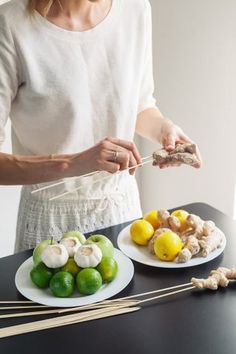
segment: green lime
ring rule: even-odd
[[[75,277],[81,269],[76,263],[73,258],[69,258],[67,262],[61,269],[61,271],[65,271],[70,273]]]
[[[92,268],[87,268],[82,270],[78,273],[78,274],[76,278],[76,282],[78,289],[79,292],[84,295],[90,295],[95,293],[102,285],[102,278],[100,274],[96,269]]]
[[[118,270],[118,265],[115,259],[111,257],[103,257],[101,261],[97,267],[95,268],[98,270],[102,277],[103,282],[109,283],[110,282],[116,277]]]
[[[59,271],[51,278],[49,286],[54,296],[59,297],[68,297],[73,293],[74,289],[74,278],[72,274],[68,272],[63,271]]]
[[[53,275],[53,270],[47,267],[44,263],[41,262],[31,270],[30,275],[31,279],[34,284],[40,288],[44,288],[48,287],[50,281]]]

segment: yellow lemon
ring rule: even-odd
[[[155,231],[158,227],[159,229],[160,224],[160,220],[159,219],[157,210],[153,210],[149,212],[142,218],[147,221],[153,226],[153,227]]]
[[[183,246],[183,243],[179,236],[175,233],[171,231],[167,231],[158,236],[154,242],[154,251],[155,253],[158,257],[159,258],[164,261],[173,261],[178,254],[181,250]]]
[[[152,225],[147,221],[142,219],[143,220],[136,220],[136,221],[132,223],[130,230],[130,234],[133,241],[139,245],[147,245],[148,242],[151,237],[152,237],[154,233],[154,229]]]
[[[188,227],[186,221],[187,218],[189,214],[187,211],[183,210],[176,210],[171,213],[171,216],[174,216],[178,218],[181,224],[180,231],[181,232],[185,231]]]

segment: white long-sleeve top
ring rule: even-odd
[[[92,29],[82,32],[65,30],[51,23],[37,12],[31,18],[26,11],[27,0],[13,0],[0,7],[0,146],[4,139],[4,127],[9,116],[12,124],[12,144],[14,153],[25,155],[68,153],[80,152],[90,147],[108,135],[129,140],[133,139],[137,115],[140,112],[155,105],[153,94],[151,19],[151,8],[148,0],[113,0],[110,12],[102,22]]]

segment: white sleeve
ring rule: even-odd
[[[8,27],[3,23],[5,22],[0,16],[0,152],[1,150],[1,146],[4,141],[5,137],[4,128],[11,110],[11,104],[15,97],[18,89],[19,77],[19,71],[17,65],[17,58],[13,41],[11,33]]]
[[[150,3],[146,0],[146,14],[145,18],[146,22],[146,45],[144,65],[143,69],[143,73],[140,90],[138,109],[138,113],[139,113],[149,108],[156,108],[156,101],[153,95],[154,93],[153,65],[152,42],[152,16]]]

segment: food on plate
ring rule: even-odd
[[[74,259],[73,258],[69,258],[67,262],[64,266],[59,269],[59,271],[65,271],[70,273],[75,277],[81,269],[76,263]]]
[[[74,256],[74,259],[77,265],[82,268],[95,267],[101,262],[102,258],[102,252],[100,248],[94,243],[90,244],[85,244],[78,248],[78,249]]]
[[[53,245],[49,245],[45,247],[41,255],[41,259],[42,261],[47,267],[52,268],[58,268],[63,266],[67,263],[69,256],[69,255],[65,246],[61,244],[55,244]]]
[[[162,233],[155,239],[154,244],[154,251],[155,253],[159,258],[160,259],[164,261],[173,261],[176,257],[182,248],[183,247],[183,243],[181,239],[177,234],[172,231],[169,230]]]
[[[46,246],[47,246],[51,244],[55,244],[57,243],[53,240],[44,240],[40,242],[36,247],[33,252],[33,261],[35,266],[41,262],[41,256],[42,252]]]
[[[144,215],[143,219],[147,221],[153,226],[154,230],[155,230],[160,227],[160,220],[159,218],[156,210],[153,210],[149,212]]]
[[[165,149],[161,149],[153,153],[154,165],[172,164],[179,163],[186,164],[192,166],[200,163],[200,162],[197,156],[196,151],[197,148],[195,144],[191,144],[188,143],[184,144],[177,144],[174,150],[170,151],[166,151]]]
[[[77,237],[75,237],[69,236],[71,237],[62,238],[60,242],[60,244],[64,245],[67,250],[69,257],[74,257],[74,255],[78,249],[81,245],[81,243]]]
[[[224,236],[221,230],[217,228],[214,222],[210,220],[205,221],[198,216],[181,209],[175,210],[170,214],[168,210],[164,209],[156,210],[157,218],[159,221],[159,226],[155,231],[150,223],[146,220],[137,220],[133,222],[130,228],[130,237],[136,244],[146,246],[151,254],[156,256],[163,261],[174,261],[178,263],[186,263],[193,257],[207,257],[212,252],[218,248],[222,247]],[[153,230],[153,234],[147,232],[148,228],[147,223]],[[179,249],[176,245],[174,239],[179,240],[182,242],[177,242]],[[178,248],[174,258],[173,255]],[[178,236],[178,238],[172,235],[174,234]]]
[[[92,235],[89,237],[88,238],[85,243],[86,245],[95,244],[101,249],[103,258],[104,257],[113,257],[114,255],[114,247],[112,243],[106,236],[97,234],[99,235]]]
[[[110,282],[116,277],[118,269],[118,265],[115,259],[111,257],[103,257],[96,269],[98,270],[102,277],[103,283],[108,283]]]
[[[53,276],[50,281],[49,286],[54,296],[59,297],[68,297],[73,294],[74,288],[74,283],[75,285],[74,277],[68,272],[60,271],[53,275]]]
[[[141,245],[147,245],[149,240],[150,240],[154,233],[154,229],[153,227],[148,221],[144,220],[137,220],[133,222],[130,229],[130,234],[132,239],[136,244]]]
[[[101,288],[102,284],[102,277],[100,273],[96,269],[92,268],[87,268],[82,270],[78,273],[78,274],[76,278],[76,284],[79,292],[84,295],[91,295],[98,291]]]
[[[177,218],[178,219],[180,224],[179,229],[180,232],[182,232],[189,228],[189,227],[186,221],[189,214],[187,211],[183,210],[176,210],[171,213],[170,222],[170,223],[172,222],[172,218],[171,217]]]
[[[99,290],[103,283],[110,283],[116,278],[118,271],[118,265],[116,261],[113,257],[114,253],[114,247],[111,241],[105,235],[95,235],[91,236],[87,239],[80,239],[74,236],[75,231],[67,232],[65,238],[63,237],[59,243],[48,241],[40,244],[40,248],[36,245],[37,253],[37,258],[40,254],[40,263],[33,267],[30,273],[30,278],[35,285],[40,288],[50,288],[52,295],[59,297],[66,297],[71,296],[76,289],[83,295],[89,295],[94,293]],[[73,286],[76,281],[77,287]],[[82,240],[82,245],[80,240]]]
[[[53,274],[53,270],[48,268],[44,263],[41,262],[38,264],[31,270],[30,275],[32,281],[36,286],[40,288],[44,288],[48,287],[50,281],[54,273]]]
[[[213,290],[217,290],[219,286],[223,287],[227,287],[229,283],[230,280],[236,280],[236,268],[229,269],[224,267],[219,267],[219,268],[210,272],[210,276],[206,279],[202,279],[194,278],[191,279],[192,284],[198,288],[201,289],[205,288]]]
[[[63,234],[63,238],[71,237],[75,237],[78,238],[79,241],[82,245],[86,240],[86,239],[84,235],[79,231],[68,231]]]

